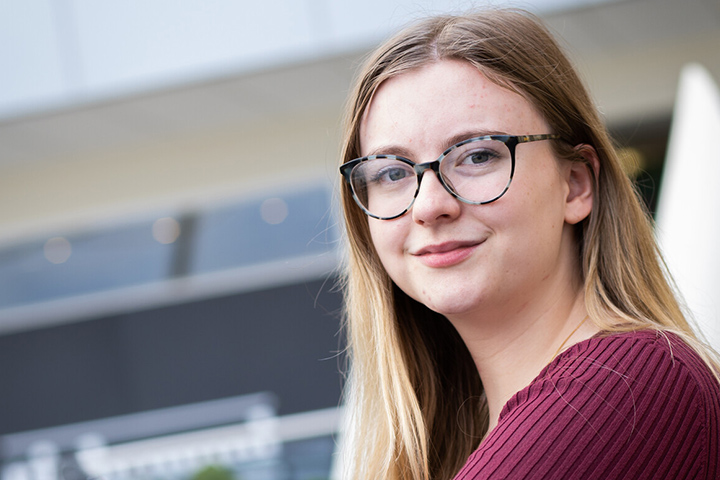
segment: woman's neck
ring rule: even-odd
[[[451,320],[466,344],[473,358],[483,383],[489,409],[490,431],[497,423],[500,412],[507,401],[517,392],[527,386],[560,351],[582,340],[592,337],[599,330],[587,319],[582,288],[567,289],[550,304],[529,304],[519,312],[495,317],[495,321],[490,321],[484,314],[482,319]]]

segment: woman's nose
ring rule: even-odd
[[[420,183],[420,187],[412,207],[411,212],[414,221],[420,224],[429,225],[438,221],[449,220],[453,219],[459,215],[461,208],[460,202],[446,190],[441,181],[433,171],[427,170],[423,175]]]

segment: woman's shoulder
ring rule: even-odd
[[[703,401],[720,408],[720,385],[710,369],[697,352],[677,335],[671,332],[651,330],[642,330],[612,334],[600,334],[574,345],[562,353],[548,365],[526,390],[525,395],[532,395],[535,390],[544,390],[549,387],[558,391],[574,390],[580,393],[593,394],[607,390],[607,385],[615,385],[614,389],[626,391],[626,399],[634,401],[660,393],[667,402],[681,401],[689,393],[696,397],[692,401]],[[616,395],[612,397],[623,401],[624,396]],[[720,410],[709,414],[720,415]]]
[[[508,473],[503,465],[509,461],[513,469],[524,468],[536,478],[716,478],[720,448],[720,386],[711,371],[699,355],[675,334],[650,330],[597,336],[574,345],[555,358],[531,384],[511,398],[501,413],[498,424],[471,459],[464,471],[473,474],[457,478],[494,478],[475,475],[488,469]]]
[[[675,333],[648,329],[614,334],[602,333],[572,346],[561,354],[539,375],[537,380],[552,378],[559,380],[566,378],[581,378],[588,380],[604,381],[604,377],[619,376],[638,382],[645,382],[660,378],[667,382],[686,381],[695,384],[701,391],[718,392],[720,388],[713,373],[697,352]]]

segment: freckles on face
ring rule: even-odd
[[[562,179],[550,147],[545,141],[518,145],[516,149],[516,171],[509,190],[497,201],[484,205],[470,205],[459,201],[446,191],[433,172],[425,172],[414,204],[404,216],[391,220],[368,219],[372,241],[383,265],[394,282],[408,295],[432,309],[450,317],[477,309],[490,299],[500,303],[510,301],[520,290],[533,288],[531,279],[539,281],[552,273],[552,265],[559,249],[563,218]],[[390,154],[403,156],[416,163],[435,161],[448,147],[465,139],[491,134],[520,135],[552,133],[543,118],[530,103],[518,94],[491,82],[473,66],[465,62],[444,60],[402,74],[385,81],[377,90],[361,121],[360,132],[361,155]]]

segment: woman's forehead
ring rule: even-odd
[[[531,103],[517,93],[490,80],[471,63],[457,60],[443,60],[398,75],[387,80],[378,87],[361,118],[359,129],[360,148],[363,156],[385,145],[401,144],[407,146],[414,144],[423,149],[435,148],[464,132],[473,135],[497,133],[515,134],[546,133],[547,124]]]

